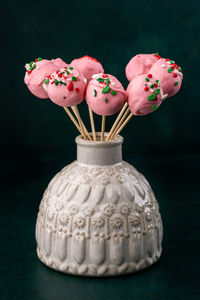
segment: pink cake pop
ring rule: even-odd
[[[96,59],[86,55],[82,57],[75,59],[71,62],[71,66],[72,66],[81,72],[85,77],[88,81],[88,82],[92,79],[92,75],[95,74],[103,73],[104,71],[104,70],[100,62],[96,60]]]
[[[74,68],[70,66],[71,67],[67,67],[61,68],[45,79],[43,83],[44,89],[46,90],[49,97],[55,104],[65,107],[66,106],[74,106],[80,104],[84,98],[85,97],[86,85],[87,80],[86,79],[79,71]]]
[[[162,58],[163,59],[158,60],[152,67],[149,72],[155,77],[159,79],[162,85],[163,93],[169,95],[166,97],[170,97],[176,94],[179,90],[181,86],[183,77],[182,70],[174,61],[170,59],[166,59]]]
[[[151,67],[161,58],[159,54],[157,53],[153,54],[139,54],[135,56],[131,59],[127,65],[125,70],[127,79],[130,81],[137,76],[143,74],[147,74]]]
[[[122,107],[127,97],[126,91],[124,89],[121,83],[113,76],[109,74],[104,74],[96,74],[92,76],[93,78],[89,83],[86,92],[86,99],[87,103],[92,110],[98,115],[107,116],[112,115],[119,111]]]
[[[53,72],[56,71],[57,67],[54,63],[48,60],[40,58],[37,58],[36,60],[26,64],[25,67],[27,71],[26,72],[24,80],[28,88],[36,97],[46,99],[44,98],[48,98],[48,96],[42,85],[43,82],[45,78]]]
[[[135,115],[142,116],[150,113],[154,111],[159,107],[162,102],[163,98],[163,91],[160,82],[153,77],[152,74],[143,74],[134,78],[129,84],[127,90],[128,97],[127,101],[129,105],[131,112]]]
[[[60,58],[58,58],[50,60],[52,61],[54,65],[56,65],[58,69],[64,67],[68,66],[70,64],[68,64]]]

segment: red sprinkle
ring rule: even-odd
[[[55,82],[56,81],[52,81],[51,84],[54,84]]]
[[[152,78],[152,74],[148,74],[148,78]]]
[[[106,84],[106,82],[101,82],[101,81],[98,83],[102,84]]]
[[[58,77],[62,77],[62,74],[60,73],[59,72]]]
[[[34,62],[38,62],[38,58],[34,60],[36,61]]]
[[[154,83],[154,87],[157,88],[158,86],[158,84],[156,83]]]
[[[70,82],[67,87],[67,88],[69,91],[73,90],[73,84],[74,83]]]
[[[30,74],[31,74],[32,71],[31,70],[27,70],[27,73]]]
[[[75,88],[75,90],[77,93],[81,90],[79,88]]]
[[[102,76],[103,78],[107,78],[109,76],[107,74],[103,74]]]
[[[174,68],[178,69],[178,65],[176,64],[175,64],[170,65]]]
[[[177,73],[173,73],[173,77],[177,77]]]
[[[170,59],[165,59],[165,61],[170,61]]]
[[[150,90],[148,89],[150,88],[146,86],[144,89],[146,91]]]
[[[57,70],[56,73],[59,74],[59,70]]]

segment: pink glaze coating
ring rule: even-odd
[[[167,95],[168,98],[174,95],[180,90],[182,82],[183,76],[181,69],[173,60],[162,58],[155,63],[149,71],[152,75],[160,80],[164,94],[168,94]]]
[[[55,58],[57,59],[52,59],[51,62],[53,62],[54,66],[55,64],[58,69],[64,67],[68,66],[70,64],[68,64],[60,58]]]
[[[83,100],[85,96],[86,87],[87,85],[86,83],[87,81],[83,74],[74,68],[70,66],[71,67],[67,67],[61,68],[46,78],[46,79],[43,84],[45,90],[46,90],[49,97],[55,104],[65,107],[66,106],[74,106],[80,104]]]
[[[84,75],[88,82],[92,79],[92,75],[95,74],[103,73],[104,71],[104,70],[100,62],[96,60],[96,59],[86,55],[85,56],[75,59],[71,62],[71,66],[72,66],[78,70]]]
[[[126,101],[127,95],[121,83],[113,76],[109,74],[104,74],[100,73],[102,74],[97,74],[93,75],[93,79],[89,83],[86,92],[86,101],[89,106],[96,114],[101,115],[107,116],[112,115],[118,112],[122,108],[125,101]]]
[[[163,98],[163,91],[160,82],[154,77],[150,74],[143,74],[134,78],[129,84],[127,90],[128,97],[127,101],[129,105],[131,111],[134,115],[143,116],[148,114],[154,111],[159,107],[162,102]]]
[[[34,94],[36,97],[44,99],[49,97],[48,96],[42,85],[43,82],[46,77],[57,70],[57,66],[50,61],[45,59],[38,58],[35,61],[25,65],[26,71],[27,69],[25,76],[24,81],[31,93]]]
[[[125,71],[127,79],[130,81],[137,76],[143,74],[147,74],[150,69],[160,58],[160,57],[157,52],[153,54],[139,54],[133,57],[129,62],[126,67]]]

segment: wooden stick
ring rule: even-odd
[[[64,107],[65,110],[72,121],[78,130],[81,134],[82,135],[80,127],[72,114],[68,108],[69,107]]]
[[[90,107],[89,108],[89,113],[91,125],[92,132],[93,136],[93,140],[96,141],[96,137],[95,126],[94,122],[93,113]]]
[[[84,138],[85,139],[86,139],[86,135],[84,130],[82,124],[79,112],[77,106],[72,106],[72,109],[76,116],[78,120],[81,131]]]
[[[113,132],[114,131],[117,124],[125,110],[128,104],[126,103],[128,102],[126,102],[120,112],[113,125],[106,139],[106,141],[109,140]]]
[[[101,132],[101,141],[104,141],[104,136],[105,126],[106,116],[102,116]]]
[[[115,138],[122,130],[128,122],[133,116],[133,115],[131,112],[129,115],[120,127],[117,131],[114,137]]]
[[[92,140],[91,136],[90,136],[88,131],[81,118],[82,117],[80,117],[80,121],[81,121],[82,128],[89,140]],[[73,108],[75,107],[72,107],[72,109],[78,120],[78,116],[77,112],[78,108],[77,109],[77,110]],[[80,116],[80,113],[79,115]]]
[[[124,120],[128,114],[130,110],[130,108],[128,107],[121,119],[115,129],[109,140],[112,140],[115,135],[115,134],[121,125]]]

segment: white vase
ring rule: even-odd
[[[43,195],[38,214],[36,226],[37,253],[40,260],[49,267],[65,273],[87,276],[113,276],[135,272],[150,266],[159,259],[162,249],[161,245],[163,232],[162,222],[157,201],[149,184],[142,174],[137,171],[133,166],[122,160],[122,147],[123,139],[120,135],[113,141],[93,141],[83,140],[79,135],[76,139],[77,147],[77,160],[64,168],[52,179]]]

